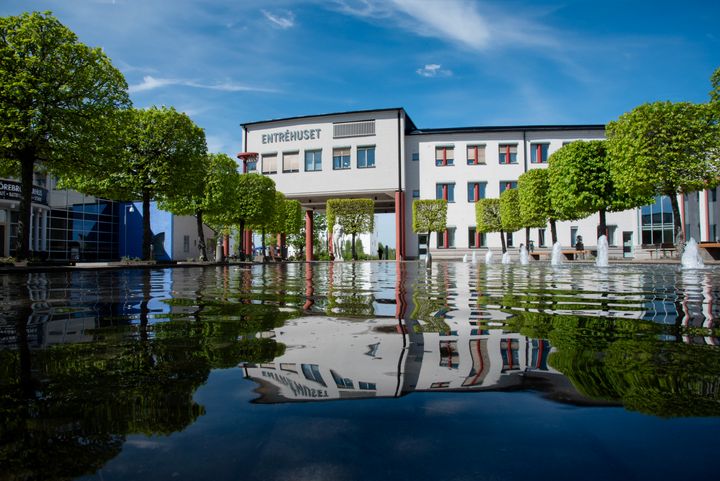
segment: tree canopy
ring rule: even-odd
[[[123,113],[122,131],[117,133],[125,148],[115,156],[107,159],[98,168],[67,173],[62,185],[71,187],[81,192],[104,196],[119,200],[130,200],[143,199],[143,259],[150,259],[151,232],[150,227],[150,200],[191,198],[198,193],[198,179],[203,179],[206,171],[205,155],[207,150],[204,131],[193,123],[187,115],[166,107],[145,109],[130,109]]]
[[[502,221],[500,215],[500,199],[486,198],[484,199],[480,199],[475,203],[476,217],[476,227],[478,232],[483,233],[487,233],[498,232],[502,230]]]
[[[541,228],[546,226],[550,218],[553,217],[549,193],[549,178],[547,169],[543,168],[538,168],[529,170],[521,175],[518,180],[518,199],[520,210],[521,222],[523,226]]]
[[[526,227],[532,227],[543,228],[550,222],[552,243],[557,243],[556,215],[552,206],[551,199],[549,192],[549,177],[547,168],[536,168],[523,173],[518,180],[518,196],[522,225]]]
[[[70,170],[81,170],[112,153],[113,118],[116,111],[130,106],[125,79],[100,48],[91,48],[78,41],[78,37],[49,13],[25,13],[18,16],[0,17],[0,174],[20,177],[22,184],[16,253],[17,258],[26,258],[29,250],[29,231],[33,174],[38,166],[54,174]]]
[[[564,146],[550,156],[548,169],[550,202],[556,215],[562,220],[573,220],[585,217],[594,212],[599,212],[599,223],[598,236],[606,233],[606,211],[617,211],[649,203],[648,197],[638,197],[633,201],[629,194],[617,191],[610,172],[605,141],[593,140],[591,141],[576,141]]]
[[[300,202],[296,200],[286,199],[284,203],[284,209],[285,215],[284,219],[283,232],[286,234],[298,234],[303,226],[304,225],[303,218],[303,214]]]
[[[655,102],[641,105],[620,117],[607,125],[608,148],[611,178],[620,192],[632,198],[643,197],[649,198],[659,194],[669,196],[674,216],[676,239],[680,238],[682,228],[677,195],[713,187],[718,184],[720,171],[720,156],[717,151],[720,128],[716,113],[710,104],[695,104],[687,102]]]
[[[443,232],[447,227],[447,201],[442,199],[429,199],[427,200],[415,199],[412,205],[412,221],[413,231],[417,233]]]
[[[357,260],[357,253],[355,239],[358,234],[365,233],[372,233],[374,226],[374,201],[371,199],[329,199],[326,204],[326,212],[328,228],[331,233],[336,222],[339,223],[346,234],[351,234],[352,238],[352,254],[353,260]]]
[[[476,226],[477,232],[484,233],[500,232],[502,249],[503,253],[506,251],[505,239],[503,225],[500,210],[500,199],[487,198],[483,199],[479,199],[475,204]]]
[[[513,189],[508,189],[502,192],[500,196],[500,202],[499,211],[503,230],[507,232],[513,232],[518,230],[523,227],[522,219],[520,211],[519,198],[519,192],[517,188]]]

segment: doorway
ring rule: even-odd
[[[630,257],[634,257],[633,250],[633,244],[632,240],[633,234],[631,231],[623,231],[622,235],[623,235],[623,258]]]

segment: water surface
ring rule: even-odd
[[[720,353],[718,346],[719,270],[681,270],[676,266],[613,266],[601,269],[586,265],[480,265],[437,262],[430,271],[416,263],[372,262],[267,265],[249,269],[231,267],[82,271],[1,275],[0,295],[0,479],[228,479],[525,479],[696,479],[713,477],[716,438],[720,430]]]

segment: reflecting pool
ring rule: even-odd
[[[416,262],[350,262],[229,267],[105,270],[0,274],[0,480],[321,480],[708,479],[715,478],[717,441],[720,430],[720,269],[685,270],[669,265],[614,265],[604,269],[586,265],[478,265],[437,261],[430,270]]]

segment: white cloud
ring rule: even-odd
[[[392,21],[400,27],[421,36],[437,38],[474,51],[484,51],[496,48],[516,47],[542,49],[555,49],[563,47],[563,42],[558,40],[559,34],[531,19],[532,15],[540,15],[536,12],[528,11],[523,19],[517,17],[516,12],[504,10],[496,6],[465,0],[447,0],[439,1],[417,0],[335,0],[336,9],[342,13],[370,20]]]
[[[447,77],[452,75],[452,71],[447,69],[442,69],[440,64],[426,64],[425,66],[416,70],[417,74],[424,77],[436,77],[440,76]]]
[[[144,76],[141,83],[129,86],[129,92],[134,93],[152,90],[168,86],[180,86],[220,91],[231,92],[249,91],[264,92],[276,92],[276,90],[267,88],[255,87],[229,82],[210,84],[205,84],[191,80],[163,78],[157,78],[150,76]]]
[[[273,24],[278,27],[282,29],[287,29],[293,27],[295,24],[295,19],[294,14],[290,11],[286,11],[283,16],[277,14],[273,14],[265,10],[261,10],[264,16]]]

